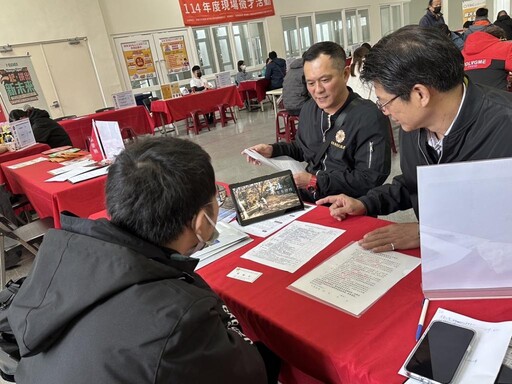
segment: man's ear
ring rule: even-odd
[[[413,86],[413,87],[410,94],[411,96],[411,102],[412,102],[417,106],[422,107],[424,108],[428,106],[431,101],[432,94],[430,89],[424,85],[422,84],[417,84]]]
[[[201,235],[204,228],[207,228],[208,223],[207,218],[206,218],[204,209],[201,209],[192,221],[192,228],[195,233]]]
[[[343,71],[343,75],[345,82],[346,83],[350,77],[350,66],[346,66]]]

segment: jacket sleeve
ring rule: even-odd
[[[373,113],[366,109],[356,112],[360,116],[354,119],[350,118],[351,129],[357,128],[357,132],[353,143],[348,144],[346,151],[353,149],[353,167],[347,167],[343,169],[334,169],[323,171],[317,171],[317,181],[318,197],[322,197],[335,194],[343,193],[353,197],[359,197],[365,195],[370,189],[380,185],[386,180],[390,173],[391,161],[389,127],[389,122],[386,117],[373,106],[375,110]],[[349,117],[346,122],[349,123]]]
[[[265,78],[268,80],[270,80],[272,76],[272,72],[273,70],[272,65],[267,65],[266,67],[265,74]]]
[[[405,184],[405,180],[403,175],[399,175],[393,178],[392,183],[383,185],[370,190],[367,195],[362,197],[359,199],[365,206],[367,211],[367,215],[373,216],[382,215],[386,215],[401,210],[412,208],[411,200],[409,192]]]
[[[298,138],[290,143],[283,142],[279,142],[272,144],[273,151],[272,153],[272,157],[284,156],[288,156],[300,162],[304,161],[303,154],[300,148],[297,143]]]
[[[263,384],[267,382],[265,366],[262,358],[256,347],[248,337],[243,334],[236,318],[221,301],[213,296],[200,298],[194,302],[183,316],[169,337],[162,355],[155,383],[190,383],[203,384],[212,383],[235,384]]]

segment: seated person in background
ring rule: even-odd
[[[440,24],[436,26],[446,35],[446,36],[450,38],[460,51],[461,50],[462,50],[464,46],[464,40],[462,36],[458,33],[450,30],[447,24]]]
[[[238,71],[236,77],[236,83],[237,85],[243,81],[249,80],[253,78],[252,77],[251,74],[246,72],[246,66],[243,60],[239,60],[237,64]]]
[[[467,32],[466,31],[469,27],[470,26],[472,25],[474,21],[470,20],[468,20],[464,22],[463,27],[463,32]]]
[[[190,81],[190,86],[191,90],[195,92],[198,91],[202,91],[206,89],[212,89],[214,88],[212,84],[210,83],[204,78],[201,76],[203,75],[201,69],[198,65],[196,65],[192,67],[192,71],[193,77]]]
[[[476,16],[474,21],[473,22],[464,33],[464,40],[466,40],[468,36],[474,32],[483,30],[483,29],[491,24],[490,20],[488,18],[488,9],[484,8],[478,8],[476,12]]]
[[[363,81],[372,82],[380,105],[384,112],[401,125],[400,140],[400,163],[402,175],[396,176],[391,183],[373,189],[358,199],[344,195],[332,196],[319,200],[317,204],[330,204],[331,215],[341,221],[349,215],[385,215],[401,210],[413,208],[418,218],[418,189],[416,171],[418,166],[507,157],[512,156],[512,131],[510,124],[512,120],[512,94],[474,84],[464,76],[464,62],[461,52],[436,28],[423,28],[416,26],[406,26],[381,39],[367,56],[361,76]],[[389,225],[366,234],[360,242],[363,247],[377,252],[420,247],[418,222]]]
[[[214,89],[213,85],[201,76],[203,75],[201,69],[198,65],[192,66],[192,71],[193,77],[190,81],[190,87],[193,92],[197,92],[202,91],[206,89]],[[210,125],[214,122],[214,113],[207,113],[206,116]]]
[[[497,20],[493,24],[499,27],[501,27],[505,32],[507,41],[508,40],[512,40],[512,20],[505,10],[503,10],[498,13],[497,18]]]
[[[284,78],[286,74],[286,60],[277,57],[277,53],[274,51],[269,52],[269,61],[267,64],[265,74],[265,78],[270,81],[268,90],[270,90],[282,88]]]
[[[270,58],[267,58],[266,61],[265,66],[263,66],[261,73],[261,77],[265,77],[266,73],[266,69],[269,62],[270,62]]]
[[[51,148],[55,148],[63,146],[73,145],[69,136],[62,126],[52,119],[47,111],[36,108],[30,107],[25,111],[16,108],[9,113],[9,121],[16,121],[28,117],[33,131],[36,142],[48,144]]]
[[[305,201],[315,201],[320,198],[335,193],[347,193],[359,196],[363,195],[372,188],[382,184],[390,173],[390,139],[387,119],[372,102],[362,99],[345,86],[349,75],[349,68],[345,67],[346,57],[345,52],[341,46],[333,42],[322,42],[313,45],[303,54],[304,72],[307,88],[312,98],[303,105],[300,113],[298,131],[295,141],[291,143],[259,144],[250,148],[267,158],[287,155],[299,161],[307,162],[306,171],[294,173],[294,179]],[[250,162],[255,162],[250,158],[246,158]]]
[[[363,66],[365,57],[370,51],[367,47],[362,45],[354,51],[350,68],[350,76],[347,85],[356,93],[363,98],[376,102],[376,98],[372,88],[360,80],[360,73]]]
[[[462,53],[464,57],[464,69],[467,76],[474,82],[507,91],[507,78],[510,70],[512,72],[512,42],[506,41],[505,33],[503,29],[494,25],[490,25],[481,31],[475,32],[469,35],[465,43]]]
[[[106,206],[111,219],[89,220],[62,214],[62,230],[50,230],[45,237],[32,270],[9,308],[8,319],[20,348],[21,359],[16,374],[16,382],[22,384],[156,383],[242,383],[267,384],[265,364],[255,344],[243,334],[237,320],[224,303],[194,270],[199,260],[188,256],[213,242],[218,235],[215,225],[219,208],[216,196],[215,178],[210,157],[200,146],[188,140],[160,137],[140,141],[118,155],[110,167],[106,184]]]
[[[282,95],[284,107],[290,115],[297,116],[299,115],[303,105],[310,97],[305,83],[303,65],[303,59],[299,58],[294,60],[290,65],[290,68],[285,77],[283,83],[283,91]]]

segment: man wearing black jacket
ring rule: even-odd
[[[436,29],[408,25],[385,37],[374,46],[367,57],[361,77],[368,82],[372,82],[381,108],[388,115],[401,124],[400,147],[400,162],[402,174],[394,178],[392,182],[373,189],[358,199],[344,195],[330,196],[317,202],[319,204],[330,204],[331,215],[340,220],[349,215],[385,215],[400,210],[413,208],[418,218],[418,191],[416,171],[418,166],[507,157],[512,157],[512,97],[509,93],[473,84],[469,79],[464,77],[464,60],[459,50]],[[360,242],[363,247],[378,252],[419,247],[419,223],[391,224],[366,234]]]
[[[388,120],[371,101],[363,99],[346,86],[350,73],[349,67],[345,66],[345,53],[342,47],[333,42],[322,42],[312,45],[304,55],[304,74],[307,87],[312,98],[305,103],[301,109],[297,136],[295,141],[291,143],[259,144],[250,148],[267,157],[275,157],[285,155],[307,163],[306,171],[294,173],[294,179],[306,201],[315,201],[322,197],[337,193],[345,193],[360,197],[373,187],[383,184],[390,172],[390,141]],[[253,162],[249,157],[248,161]]]

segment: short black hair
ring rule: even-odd
[[[29,116],[28,115],[27,112],[20,109],[14,109],[10,111],[9,116],[9,122],[13,122]]]
[[[437,28],[423,27],[416,25],[410,25],[401,28],[395,32],[382,38],[377,44],[373,46],[366,58],[361,74],[361,79],[365,82],[377,82],[390,94],[399,95],[404,100],[409,100],[411,91],[415,84],[421,84],[435,89],[441,92],[448,91],[463,83],[464,75],[464,60],[460,51],[452,41]]]
[[[304,63],[312,61],[318,58],[322,54],[329,56],[333,61],[334,67],[343,72],[345,66],[346,60],[346,54],[343,48],[337,43],[330,41],[325,41],[323,42],[315,43],[302,55]]]
[[[469,28],[469,26],[470,26],[475,22],[471,20],[467,20],[465,23],[464,21],[463,28]]]
[[[244,63],[244,60],[239,60],[237,63],[238,72],[239,71],[241,71],[241,67],[240,69],[241,65],[245,64]]]
[[[271,51],[269,54],[269,58],[272,60],[276,59],[277,57],[277,53],[275,51]]]
[[[476,11],[476,17],[487,17],[488,15],[488,9],[486,8],[478,8]]]
[[[188,140],[169,137],[159,137],[142,140],[128,147],[118,155],[109,170],[106,185],[106,203],[111,222],[137,236],[154,244],[162,246],[178,238],[185,228],[190,225],[200,210],[211,202],[216,193],[214,170],[211,164],[210,157],[200,146]]]
[[[192,68],[192,73],[194,73],[196,71],[201,69],[200,66],[196,65],[195,64]]]

